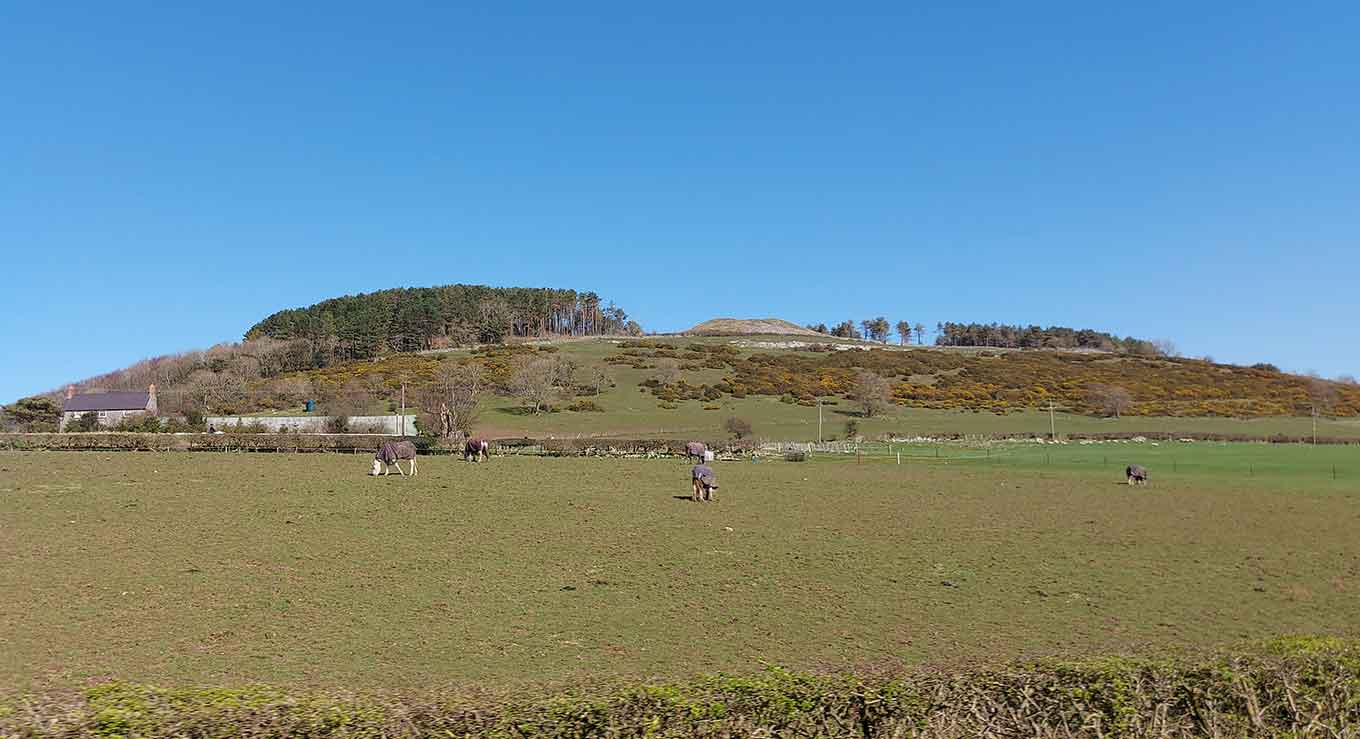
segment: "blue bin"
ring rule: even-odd
[[[305,403],[305,409],[307,413],[312,413],[315,409],[315,400],[306,400]]]

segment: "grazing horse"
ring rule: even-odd
[[[702,442],[692,441],[685,444],[685,454],[687,462],[691,457],[696,458],[700,462],[705,461],[705,453],[707,449],[706,445]]]
[[[1143,467],[1139,465],[1131,465],[1126,468],[1127,481],[1129,485],[1140,484],[1146,484],[1148,476],[1147,470]]]
[[[700,464],[693,467],[692,472],[692,499],[696,502],[713,500],[713,491],[719,488],[713,469],[708,464]]]
[[[379,450],[374,459],[371,474],[375,476],[380,474],[385,475],[390,474],[390,465],[395,465],[402,476],[407,475],[400,466],[399,460],[409,460],[412,476],[417,475],[416,450],[414,444],[409,441],[401,441],[399,442],[385,442]]]
[[[478,437],[479,438],[469,438],[466,443],[464,455],[465,461],[485,461],[489,459],[488,452],[489,444],[486,439]]]

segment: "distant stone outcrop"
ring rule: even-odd
[[[788,321],[776,318],[741,319],[731,318],[715,318],[699,324],[683,332],[689,335],[712,336],[761,335],[787,335],[820,336],[823,335]]]

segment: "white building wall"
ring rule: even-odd
[[[270,431],[279,432],[324,433],[331,416],[280,416],[258,417],[226,416],[207,416],[204,421],[219,431],[230,432],[233,426],[259,424]],[[402,415],[385,415],[383,416],[349,416],[348,421],[351,432],[366,432],[370,427],[377,433],[392,435],[403,435]],[[416,435],[416,415],[408,413],[405,417],[404,434],[409,435]]]

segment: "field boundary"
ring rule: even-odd
[[[200,433],[87,432],[83,433],[0,433],[0,450],[19,451],[83,451],[106,452],[118,451],[189,452],[344,453],[372,452],[394,437],[372,434],[236,433],[232,432]],[[668,439],[578,438],[545,438],[511,437],[490,440],[493,453],[514,455],[652,457],[684,455],[686,441]],[[422,454],[443,455],[462,453],[462,442],[449,443],[421,437],[410,437]],[[708,446],[720,455],[739,455],[749,453],[757,446],[754,441],[713,442]]]
[[[33,433],[0,433],[0,450],[25,451],[189,451],[306,453],[325,452],[355,453],[373,451],[394,437],[380,434],[338,434],[283,432],[155,433],[127,432]],[[925,434],[870,443],[915,444],[957,442],[991,443],[1138,442],[1207,442],[1338,445],[1360,445],[1360,438],[1209,433],[1141,432],[1065,433],[1055,440],[1040,434],[973,434],[959,433]],[[683,456],[686,440],[640,437],[546,437],[504,437],[491,440],[495,452],[552,456]],[[759,450],[778,452],[796,450],[811,453],[854,454],[860,445],[855,442],[803,442],[752,440],[714,440],[695,437],[720,454],[743,455]],[[461,444],[410,436],[424,454],[448,454],[461,452]]]
[[[0,735],[38,738],[81,736],[130,737],[232,736],[241,739],[281,736],[485,737],[756,736],[845,737],[898,736],[934,737],[1009,736],[1061,737],[1294,736],[1351,736],[1360,720],[1360,652],[1352,642],[1319,638],[1292,638],[1251,651],[1196,660],[1160,660],[1113,657],[1070,662],[1038,661],[987,668],[919,671],[901,676],[817,676],[772,669],[754,677],[714,676],[672,685],[645,685],[592,695],[590,687],[568,695],[422,697],[288,692],[271,687],[170,689],[116,682],[51,694],[0,696]]]

